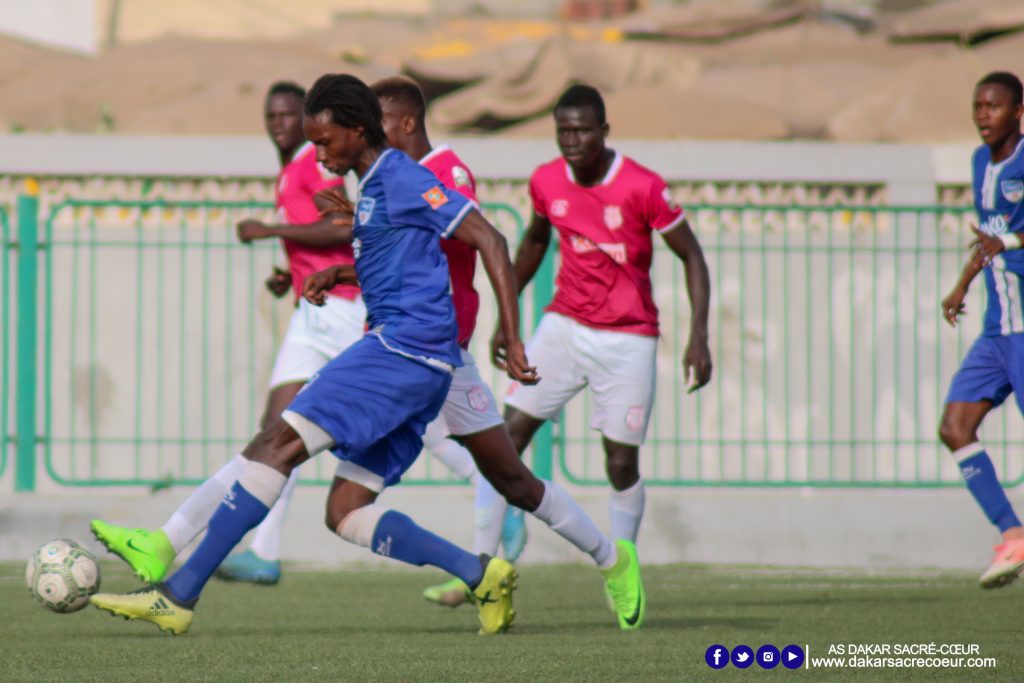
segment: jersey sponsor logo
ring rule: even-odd
[[[471,185],[470,177],[467,170],[459,166],[453,166],[452,171],[453,181],[456,187],[462,187]]]
[[[355,259],[359,259],[361,254],[361,240],[358,238],[353,238],[352,243],[353,254]]]
[[[360,199],[357,208],[357,216],[360,224],[364,225],[371,219],[375,206],[375,199],[371,197],[365,197]]]
[[[569,202],[564,199],[556,199],[551,202],[549,209],[549,214],[554,217],[563,217],[568,214],[569,206]]]
[[[1024,196],[1024,181],[1020,180],[1007,180],[1001,182],[1000,186],[1003,196],[1009,201],[1013,203],[1020,203]]]
[[[616,263],[626,263],[627,259],[626,244],[618,243],[596,243],[584,237],[572,235],[569,239],[574,252],[580,254],[590,253],[599,250],[609,255]]]
[[[981,232],[990,235],[1000,235],[1009,232],[1009,217],[1003,215],[997,214],[991,216],[981,223],[980,228]]]
[[[604,220],[605,224],[609,229],[614,230],[620,228],[623,223],[623,218],[621,209],[618,205],[604,206]]]
[[[439,186],[435,186],[423,194],[422,197],[430,206],[435,211],[448,202],[448,199]]]
[[[489,402],[486,392],[479,387],[474,387],[467,392],[467,396],[470,407],[474,410],[481,413],[485,412],[488,408]]]

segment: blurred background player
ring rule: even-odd
[[[483,634],[505,631],[515,617],[511,602],[517,574],[507,561],[468,553],[416,525],[409,517],[374,503],[383,488],[396,484],[421,451],[424,426],[437,416],[447,395],[453,371],[461,362],[447,263],[437,238],[455,235],[479,251],[499,304],[501,328],[507,341],[504,365],[511,378],[526,386],[538,382],[535,369],[529,366],[518,332],[519,318],[515,282],[505,240],[462,195],[443,188],[432,174],[399,151],[386,148],[379,100],[362,82],[350,75],[328,75],[318,80],[305,101],[305,130],[325,166],[339,175],[353,169],[361,179],[354,232],[355,266],[337,265],[308,277],[303,295],[319,306],[335,285],[360,281],[367,304],[369,333],[327,364],[279,417],[273,418],[247,446],[244,472],[209,520],[208,532],[188,561],[165,582],[125,594],[96,594],[90,600],[96,607],[127,618],[147,620],[176,635],[191,628],[194,606],[211,575],[233,546],[270,511],[294,467],[327,448],[340,460],[327,504],[327,523],[342,539],[413,565],[433,565],[461,578],[474,592]],[[643,621],[645,602],[635,550],[627,540],[613,545],[557,484],[536,480],[514,454],[504,458],[500,452],[477,461],[483,473],[506,498],[527,509],[595,560],[603,570],[622,628],[638,628]]]
[[[527,347],[545,381],[535,386],[510,385],[505,411],[506,425],[520,454],[545,420],[555,420],[565,404],[588,384],[595,405],[590,427],[601,431],[608,478],[613,489],[610,502],[611,538],[636,541],[645,506],[644,485],[639,473],[638,454],[645,437],[655,391],[658,312],[653,300],[650,273],[652,258],[652,231],[657,231],[686,267],[686,286],[692,310],[688,342],[682,361],[690,392],[700,389],[711,379],[712,363],[708,345],[709,277],[704,255],[681,209],[673,203],[663,178],[605,145],[608,128],[602,96],[592,86],[574,85],[565,91],[554,108],[557,143],[562,156],[535,169],[528,186],[534,213],[514,259],[519,292],[531,281],[546,254],[553,226],[559,231],[561,262],[556,282],[557,290]],[[505,342],[500,329],[492,341],[492,354],[498,363],[504,358]]]
[[[982,588],[996,588],[1012,583],[1024,567],[1024,529],[1001,485],[989,454],[979,440],[977,429],[990,411],[1004,402],[1011,392],[1015,393],[1018,407],[1024,413],[1024,262],[1020,233],[1024,232],[1024,141],[1020,129],[1023,112],[1021,80],[1008,72],[993,72],[981,79],[974,90],[973,120],[983,143],[975,150],[972,161],[973,196],[981,229],[974,229],[976,247],[952,292],[942,301],[943,315],[954,327],[965,308],[964,301],[973,278],[983,269],[988,301],[981,334],[971,347],[951,382],[939,430],[940,438],[956,459],[967,487],[991,523],[998,528],[1003,537],[989,568],[979,577]]]

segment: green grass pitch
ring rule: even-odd
[[[289,568],[277,588],[211,582],[199,606],[191,632],[178,638],[165,635],[149,624],[126,622],[90,607],[68,616],[49,613],[28,596],[20,563],[0,563],[0,679],[7,681],[418,681],[723,681],[727,680],[888,681],[1024,681],[1021,627],[1021,586],[988,592],[978,589],[974,575],[947,572],[883,575],[828,570],[676,565],[647,567],[644,575],[649,601],[646,626],[638,633],[621,633],[604,603],[599,575],[590,566],[522,566],[516,600],[517,620],[510,634],[492,637],[476,636],[476,607],[440,608],[422,601],[420,590],[443,577],[433,570],[367,569],[325,572]],[[933,643],[978,643],[981,656],[998,658],[995,669],[783,669],[711,670],[703,660],[709,645],[809,644],[811,657],[824,656],[834,643]],[[103,562],[105,591],[122,591],[138,585],[119,563]]]

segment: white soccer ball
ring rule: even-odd
[[[56,539],[43,544],[29,560],[26,569],[26,583],[31,594],[46,608],[59,613],[67,613],[79,610],[86,605],[90,596],[98,591],[100,583],[99,568],[95,556],[71,539]]]

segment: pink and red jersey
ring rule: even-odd
[[[314,195],[323,189],[344,184],[342,179],[331,174],[316,161],[315,146],[306,141],[295,153],[291,161],[280,170],[275,189],[275,204],[281,221],[289,225],[304,225],[317,222],[321,217],[313,199]],[[297,299],[301,294],[303,282],[308,275],[333,265],[355,263],[351,245],[322,248],[307,246],[282,238],[283,245],[288,257],[293,287]],[[331,295],[338,296],[351,300],[359,295],[359,288],[351,285],[340,285],[330,291]]]
[[[572,169],[561,157],[537,168],[531,177],[529,190],[535,214],[549,220],[559,232],[561,264],[556,281],[557,290],[547,310],[569,317],[590,327],[651,336],[658,336],[658,312],[653,300],[650,273],[652,258],[652,230],[666,232],[680,225],[685,218],[684,211],[673,203],[666,183],[659,175],[617,152],[605,178],[597,185],[588,188],[577,184]]]
[[[479,296],[473,285],[476,263],[476,250],[455,238],[442,239],[442,248],[447,257],[449,264],[453,304],[455,310],[458,329],[458,344],[466,348],[473,334],[479,310]],[[445,186],[458,192],[477,205],[475,178],[458,156],[445,144],[434,149],[421,159],[419,163],[435,174]]]

